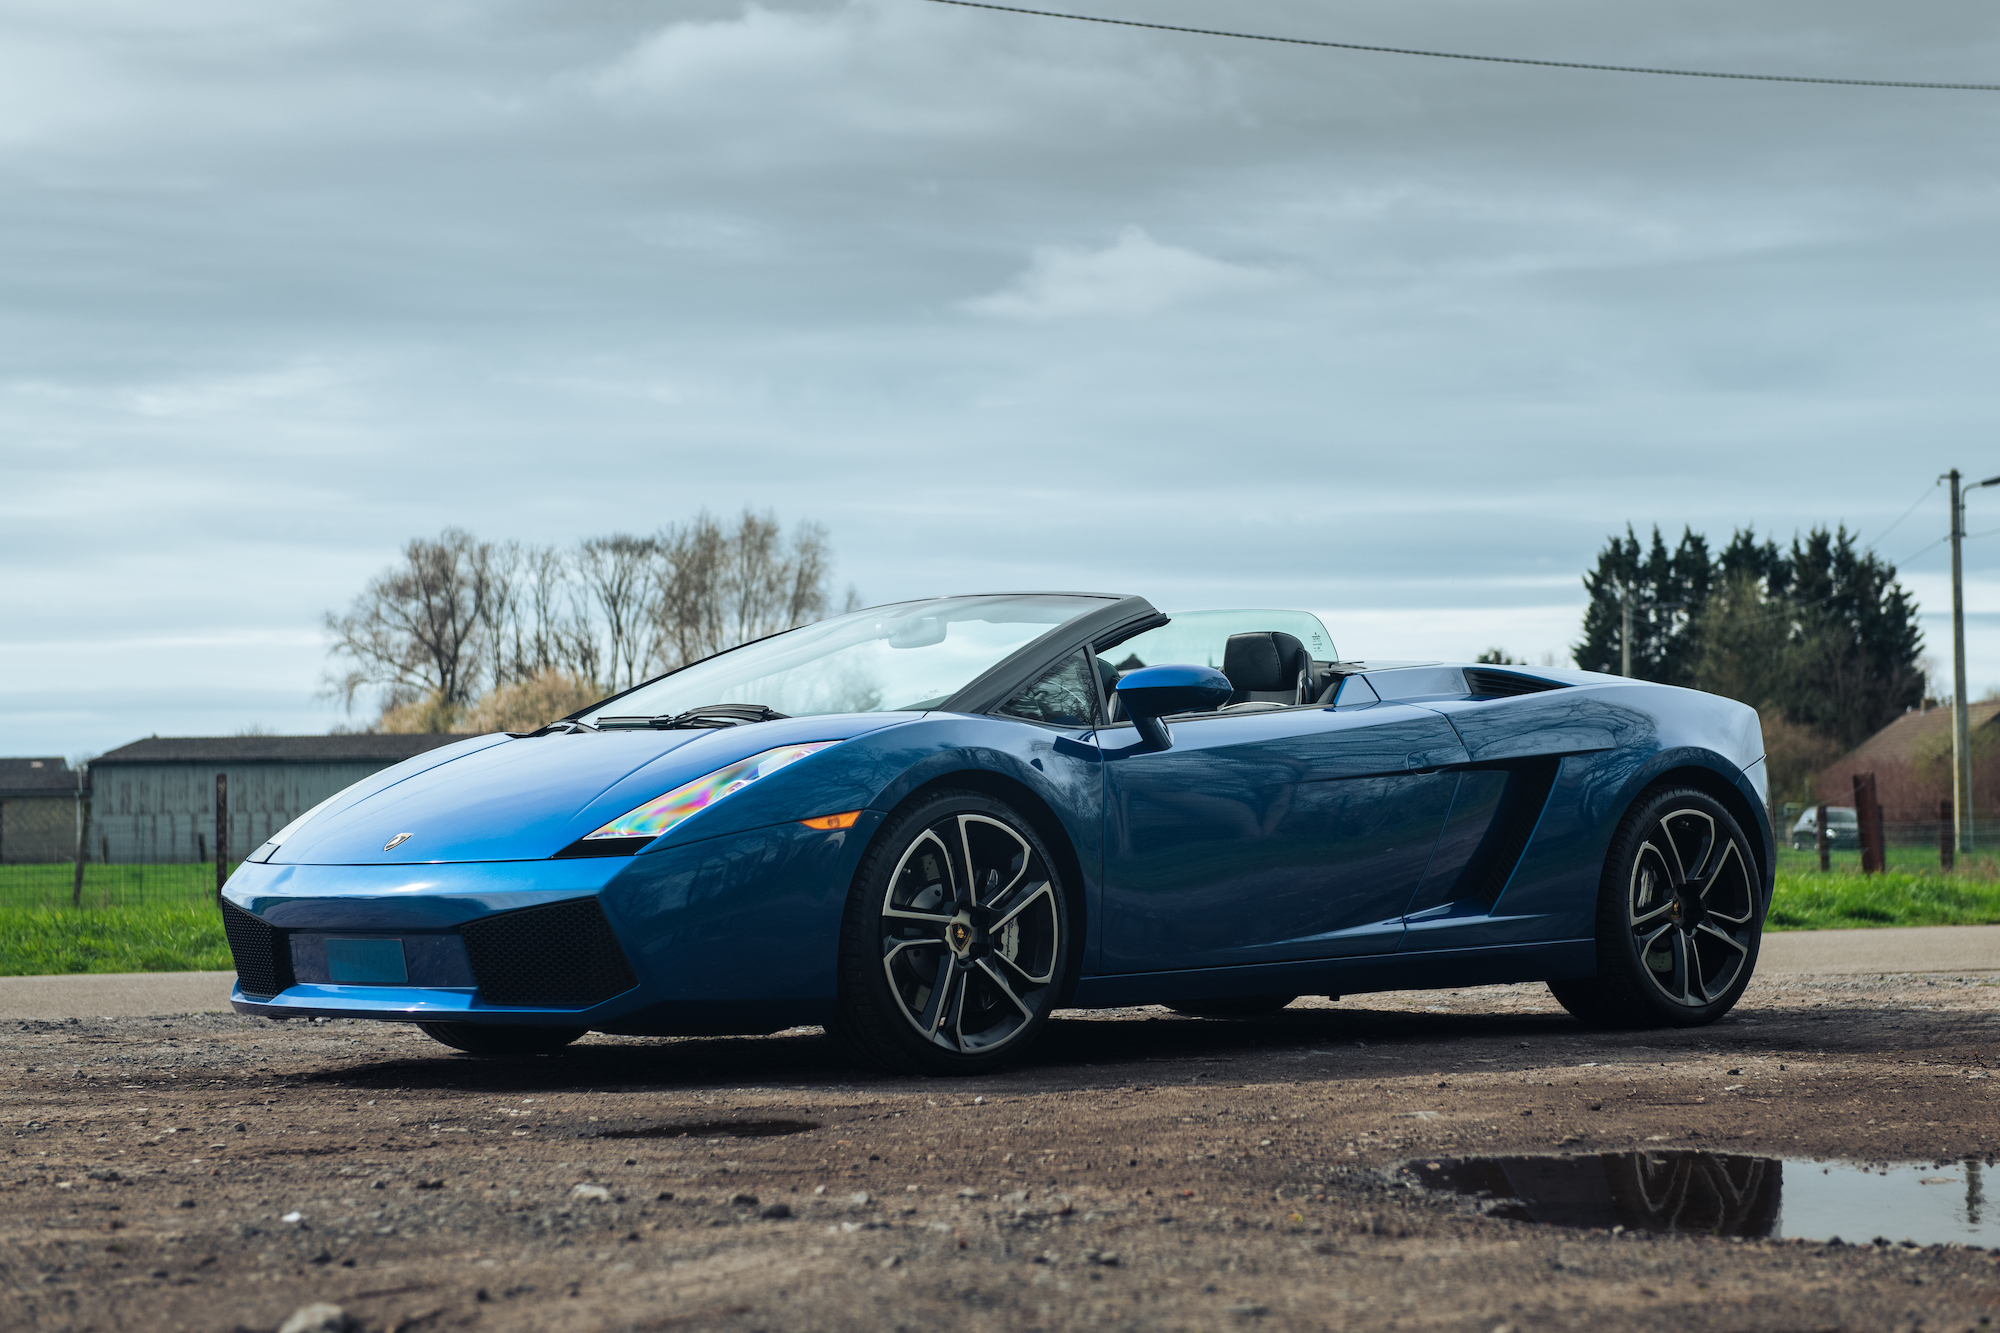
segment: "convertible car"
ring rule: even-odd
[[[1756,713],[1718,696],[1572,670],[1341,660],[1318,618],[1291,610],[1161,613],[1139,596],[1036,593],[949,597],[871,608],[749,643],[659,677],[536,732],[473,737],[382,771],[308,812],[257,849],[227,882],[223,905],[242,1013],[410,1021],[447,1046],[484,1055],[547,1052],[591,1030],[630,1035],[757,1033],[820,1024],[874,1066],[945,1073],[985,1070],[1027,1051],[1056,1008],[1156,1004],[1217,1018],[1275,1011],[1296,997],[1539,980],[1586,1023],[1630,1026],[1701,1025],[1727,1012],[1752,976],[1775,855]]]

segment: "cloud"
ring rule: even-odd
[[[1144,316],[1183,302],[1217,294],[1255,290],[1272,285],[1276,276],[1265,270],[1216,260],[1187,249],[1159,243],[1138,226],[1126,226],[1112,246],[1093,252],[1057,246],[1037,247],[1027,269],[1002,291],[960,303],[971,313],[1012,319],[1043,320],[1103,316]]]

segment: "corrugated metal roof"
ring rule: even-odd
[[[455,734],[337,734],[333,735],[146,738],[115,749],[92,760],[91,767],[122,764],[193,763],[379,762],[392,764],[469,737]]]
[[[26,797],[75,795],[79,775],[59,757],[0,757],[0,799],[17,799]]]

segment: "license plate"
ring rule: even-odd
[[[407,984],[408,978],[402,939],[340,939],[330,938],[324,941],[329,980],[338,984],[383,985]]]

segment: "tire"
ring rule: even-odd
[[[1699,1026],[1714,1022],[1734,1006],[1754,972],[1763,921],[1762,881],[1741,826],[1718,801],[1697,789],[1676,788],[1647,793],[1629,810],[1612,840],[1601,881],[1596,922],[1596,977],[1548,982],[1556,999],[1575,1017],[1595,1026],[1638,1028]]]
[[[474,1055],[495,1057],[533,1055],[554,1052],[572,1043],[585,1034],[586,1028],[524,1025],[500,1025],[461,1023],[419,1023],[419,1027],[426,1035],[443,1044]]]
[[[1032,823],[1001,801],[968,790],[939,792],[888,821],[858,868],[843,917],[835,1036],[859,1060],[878,1069],[939,1075],[982,1074],[1020,1056],[1035,1042],[1071,976],[1075,922],[1059,867]]]
[[[1192,1017],[1224,1019],[1248,1019],[1264,1017],[1281,1011],[1298,997],[1290,995],[1230,997],[1180,1003],[1168,1006],[1173,1012]]]

